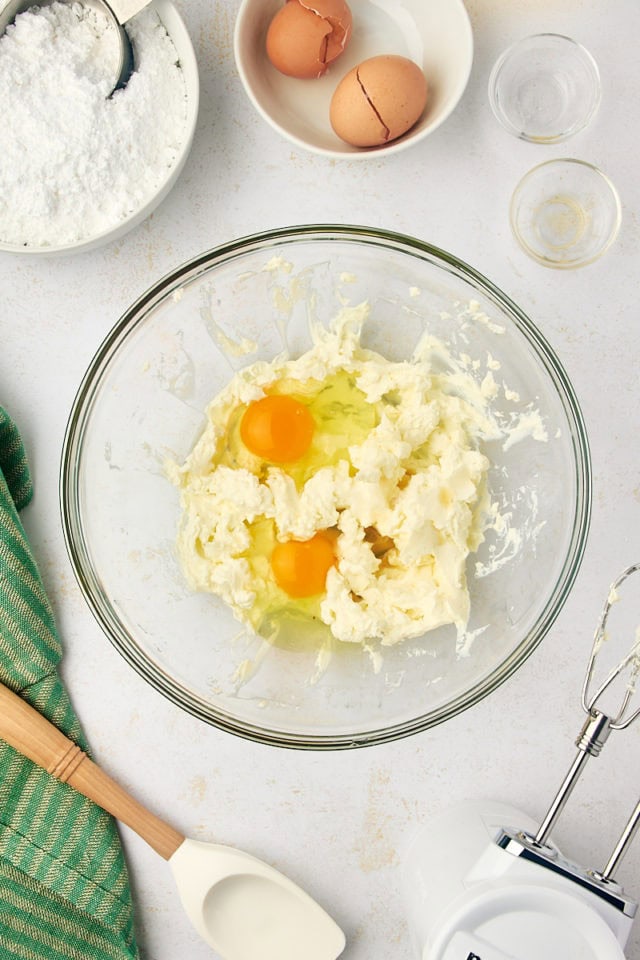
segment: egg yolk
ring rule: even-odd
[[[243,415],[240,426],[241,440],[250,452],[266,460],[281,463],[295,461],[302,457],[310,446],[315,427],[313,418],[306,406],[292,397],[284,395],[268,395],[250,404]]]
[[[311,539],[304,541],[292,540],[276,544],[271,556],[271,566],[277,584],[291,597],[297,598],[313,596],[324,591],[328,570],[334,565],[336,560],[332,540],[325,532],[318,532]]]

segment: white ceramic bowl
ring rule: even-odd
[[[185,79],[187,95],[187,115],[185,132],[179,155],[156,191],[136,210],[124,220],[98,234],[86,237],[72,243],[27,246],[0,241],[0,252],[28,255],[57,255],[89,251],[119,238],[146,219],[169,193],[180,175],[190,151],[196,126],[199,104],[199,81],[197,61],[190,37],[185,24],[170,0],[152,0],[150,6],[155,9],[176,49]]]
[[[473,38],[469,19],[463,0],[349,0],[353,21],[353,33],[345,52],[333,63],[322,78],[310,80],[295,79],[279,73],[268,60],[265,47],[266,33],[270,22],[284,0],[242,0],[236,22],[234,44],[236,64],[248,97],[257,110],[272,127],[296,145],[326,157],[354,159],[392,154],[420,141],[441,125],[456,107],[467,85],[473,58]],[[413,60],[424,70],[429,87],[427,106],[418,123],[402,137],[380,147],[358,148],[343,142],[334,132],[329,121],[329,105],[335,88],[346,73],[365,59],[382,54],[397,54]]]

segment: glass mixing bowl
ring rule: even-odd
[[[107,636],[135,669],[178,706],[221,728],[258,741],[290,747],[329,749],[362,746],[401,737],[442,722],[478,701],[507,679],[545,636],[567,597],[583,555],[590,513],[590,465],[587,439],[578,403],[561,364],[535,325],[495,286],[457,258],[418,240],[366,227],[306,226],[277,230],[229,243],[195,258],[156,283],[121,318],[100,347],[81,384],[69,420],[62,457],[61,498],[65,539],[81,589]],[[175,543],[180,511],[178,490],[166,479],[166,461],[185,459],[203,427],[205,406],[237,370],[255,359],[272,359],[285,349],[294,356],[310,347],[309,317],[327,322],[346,301],[354,305],[366,299],[372,307],[362,343],[393,360],[407,359],[426,329],[482,377],[489,363],[500,388],[492,406],[505,421],[525,423],[534,410],[544,426],[545,442],[523,429],[518,443],[488,442],[490,493],[508,522],[505,530],[492,529],[468,565],[471,614],[466,642],[460,643],[453,627],[443,627],[414,640],[374,650],[344,643],[324,660],[308,641],[287,650],[246,633],[219,598],[189,590],[176,556]]]

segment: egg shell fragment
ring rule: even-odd
[[[275,68],[286,75],[302,79],[317,78],[326,72],[327,68],[344,50],[351,34],[352,22],[351,12],[344,0],[287,0],[286,4],[276,13],[269,26],[266,39],[267,56]]]
[[[351,36],[352,28],[352,13],[345,0],[298,0],[299,4],[330,23],[332,29],[327,39],[326,61],[327,65],[334,61],[344,51]]]
[[[371,58],[361,63],[346,74],[334,92],[330,107],[330,121],[335,133],[343,140],[352,145],[361,147],[382,145],[400,137],[415,125],[425,109],[428,92],[427,82],[423,72],[414,61],[395,55],[384,55]]]

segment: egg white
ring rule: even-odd
[[[186,461],[170,470],[172,480],[180,487],[182,516],[177,545],[186,578],[193,590],[213,592],[226,602],[237,619],[260,632],[266,604],[287,603],[270,580],[268,565],[251,563],[252,525],[263,518],[273,521],[278,540],[311,538],[318,530],[337,528],[336,562],[327,575],[326,590],[307,611],[320,618],[338,641],[361,644],[376,639],[386,646],[452,623],[460,633],[467,625],[470,604],[466,575],[467,558],[480,544],[488,504],[486,484],[490,463],[479,447],[493,428],[482,394],[475,386],[466,398],[458,380],[433,372],[425,360],[394,362],[361,347],[361,330],[368,314],[368,304],[344,308],[328,327],[313,327],[313,347],[298,358],[255,363],[239,371],[207,408],[207,426]],[[222,463],[221,451],[231,418],[242,407],[263,396],[266,388],[279,381],[324,381],[341,371],[348,371],[369,403],[376,406],[377,423],[363,440],[348,447],[348,458],[319,468],[301,485],[282,466],[261,464],[261,471]],[[372,547],[372,528],[387,548],[378,556]]]

